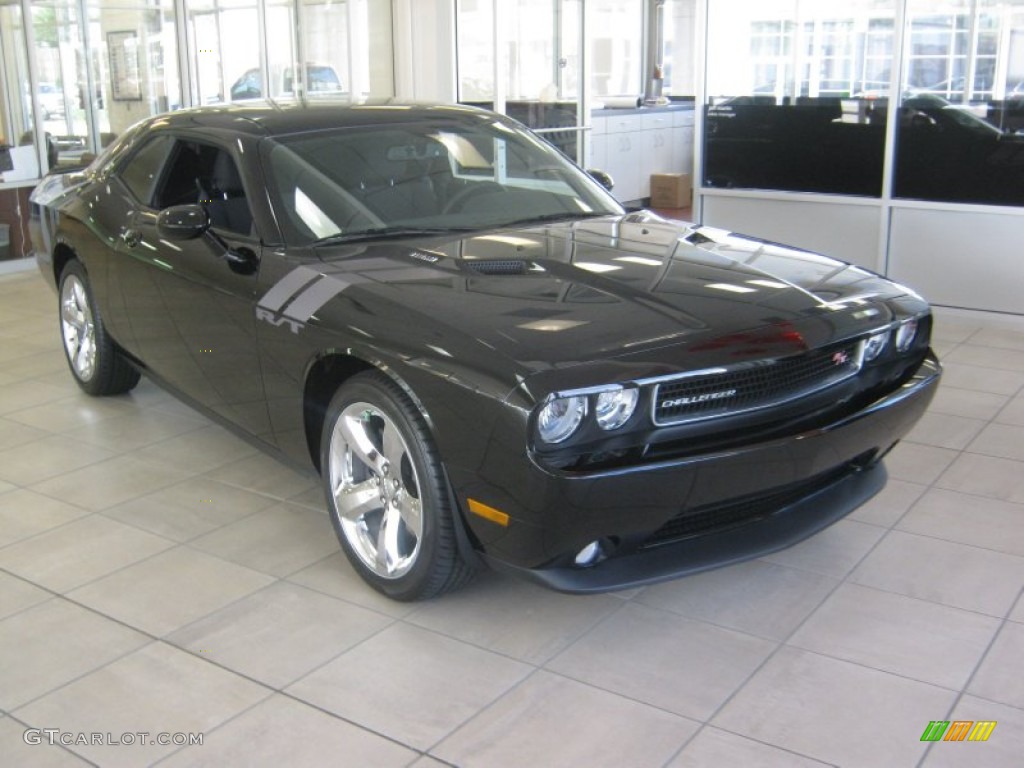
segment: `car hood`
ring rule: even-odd
[[[861,268],[811,253],[703,226],[668,221],[647,212],[455,236],[379,241],[319,249],[324,271],[351,285],[350,295],[362,302],[389,302],[406,320],[405,332],[414,336],[430,328],[435,347],[445,351],[446,335],[471,341],[516,362],[518,376],[603,360],[632,365],[651,375],[795,352],[885,325],[892,317],[892,301],[901,297],[923,309],[925,305],[910,291]]]

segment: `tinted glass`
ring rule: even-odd
[[[548,216],[569,218],[622,212],[619,206],[607,193],[542,139],[497,120],[482,119],[354,128],[285,138],[264,147],[264,159],[271,181],[271,190],[290,240],[305,242],[335,236],[356,236],[391,227],[417,227],[471,229],[494,227]]]
[[[119,175],[121,179],[138,201],[149,206],[153,201],[154,192],[163,165],[173,144],[173,139],[168,136],[158,136],[147,141],[125,164]]]
[[[909,26],[908,61],[899,112],[894,183],[895,196],[926,200],[1020,206],[1024,204],[1024,185],[1020,169],[1024,166],[1024,1],[996,3],[990,0],[952,2],[938,9],[923,0],[910,0],[908,7]]]
[[[212,227],[246,235],[253,232],[253,220],[237,165],[230,153],[220,147],[200,142],[177,139],[166,134],[149,139],[140,150],[126,160],[118,175],[136,198],[145,205],[160,210],[174,205],[201,204],[207,209]]]
[[[776,0],[760,3],[729,0],[708,4],[707,88],[704,182],[708,187],[737,187],[878,197],[882,194],[886,128],[889,112],[887,100],[893,70],[895,0]]]

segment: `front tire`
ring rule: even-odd
[[[61,336],[68,365],[76,382],[83,391],[94,396],[116,395],[129,391],[139,382],[140,374],[122,355],[103,327],[83,265],[78,260],[71,260],[65,267],[60,277],[59,294],[59,317]]]
[[[378,371],[356,374],[337,391],[328,408],[321,443],[321,467],[329,513],[343,550],[360,576],[372,587],[395,600],[408,601],[430,598],[462,585],[472,577],[472,569],[461,556],[456,542],[452,504],[441,461],[419,409],[399,386]]]

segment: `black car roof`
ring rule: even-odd
[[[181,128],[190,126],[216,129],[256,136],[280,136],[346,126],[444,119],[495,119],[495,115],[469,106],[404,102],[392,99],[351,104],[326,100],[261,101],[190,108],[162,114],[153,119],[152,123]]]

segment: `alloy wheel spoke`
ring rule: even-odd
[[[405,446],[400,435],[394,425],[388,422],[383,432],[382,447],[382,452],[384,457],[390,466],[389,471],[392,476],[399,476],[402,459],[406,452]]]
[[[342,435],[355,457],[375,473],[381,474],[384,463],[381,453],[374,444],[367,430],[368,420],[351,416],[342,416],[339,422]]]
[[[376,556],[378,567],[388,574],[392,573],[401,558],[398,543],[401,517],[392,505],[387,505],[378,531]]]
[[[414,535],[416,539],[420,539],[422,532],[422,505],[420,500],[411,496],[404,488],[398,495],[395,503],[403,523],[410,533]]]
[[[338,511],[342,518],[354,522],[359,522],[369,513],[380,508],[379,488],[374,483],[372,478],[356,484],[343,483],[335,493]]]
[[[92,346],[90,336],[87,334],[78,338],[78,347],[75,352],[75,370],[83,377],[88,374],[92,367]]]
[[[80,309],[71,299],[65,299],[62,305],[62,321],[76,329],[80,329],[84,322],[84,318]]]

